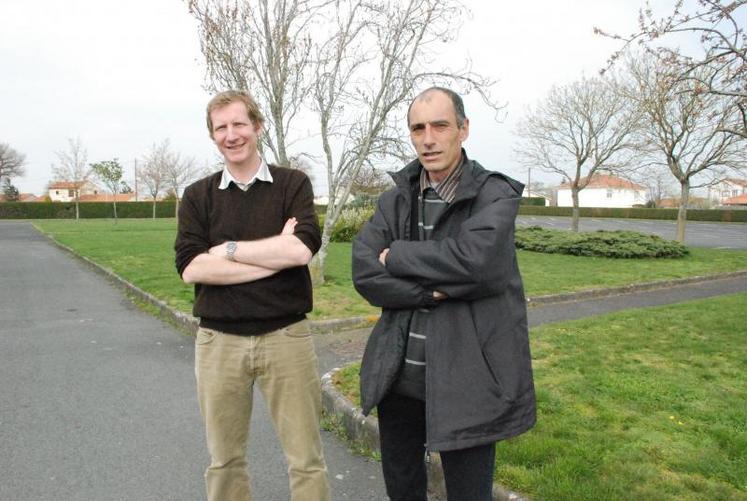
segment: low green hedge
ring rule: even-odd
[[[515,244],[517,248],[538,252],[614,258],[635,258],[668,257],[672,258],[683,257],[689,253],[687,247],[677,242],[663,239],[654,235],[649,235],[631,231],[614,231],[600,230],[592,232],[582,232],[576,233],[569,231],[547,229],[533,226],[531,227],[517,227],[515,235]]]
[[[536,206],[540,206],[544,207],[546,203],[546,199],[543,197],[522,197],[519,205]]]
[[[618,218],[668,220],[677,220],[678,209],[644,208],[595,208],[581,207],[580,212],[580,217]],[[687,221],[747,222],[747,210],[697,209],[687,209]],[[519,205],[519,215],[564,216],[569,218],[572,214],[572,207],[542,207],[531,205]]]
[[[5,202],[0,204],[0,219],[75,219],[75,204],[71,202]],[[117,216],[121,218],[152,218],[152,202],[118,202],[117,207]],[[113,218],[113,204],[109,202],[85,202],[79,204],[80,217],[85,219],[108,218]],[[165,201],[156,203],[156,217],[175,217],[175,201]]]

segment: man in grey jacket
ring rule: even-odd
[[[408,127],[418,158],[393,175],[396,186],[381,196],[375,213],[353,242],[353,277],[357,291],[373,304],[382,307],[382,314],[368,341],[361,368],[361,395],[364,414],[378,408],[383,471],[388,495],[392,501],[426,501],[427,484],[424,461],[429,451],[440,451],[449,501],[489,501],[491,497],[496,441],[523,433],[535,424],[536,410],[528,337],[525,299],[514,248],[514,224],[524,185],[497,172],[489,171],[468,158],[462,146],[470,131],[461,98],[449,89],[433,87],[416,96],[408,111]]]

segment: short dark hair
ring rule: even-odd
[[[441,92],[447,95],[451,99],[455,113],[458,127],[461,128],[464,124],[466,117],[463,100],[457,93],[450,89],[438,86],[432,86],[415,96],[408,107],[407,114],[407,122],[409,127],[410,121],[409,114],[414,102],[433,92]]]

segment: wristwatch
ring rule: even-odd
[[[234,261],[235,260],[234,255],[236,251],[237,247],[237,242],[235,241],[229,241],[226,245],[226,258],[232,261]]]

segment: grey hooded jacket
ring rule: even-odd
[[[353,279],[357,291],[372,304],[382,308],[382,314],[367,343],[361,367],[361,396],[364,415],[377,405],[396,380],[402,367],[411,316],[414,308],[431,308],[426,321],[426,419],[427,449],[436,451],[468,448],[515,436],[531,428],[537,418],[528,337],[526,303],[514,248],[514,227],[523,185],[499,173],[486,170],[476,162],[468,160],[463,150],[464,168],[454,200],[434,226],[432,240],[418,241],[414,214],[421,164],[416,160],[393,175],[396,187],[382,194],[375,214],[353,241]],[[379,263],[378,257],[384,248],[390,248],[385,267]],[[434,290],[445,293],[449,298],[436,302],[432,294]]]

